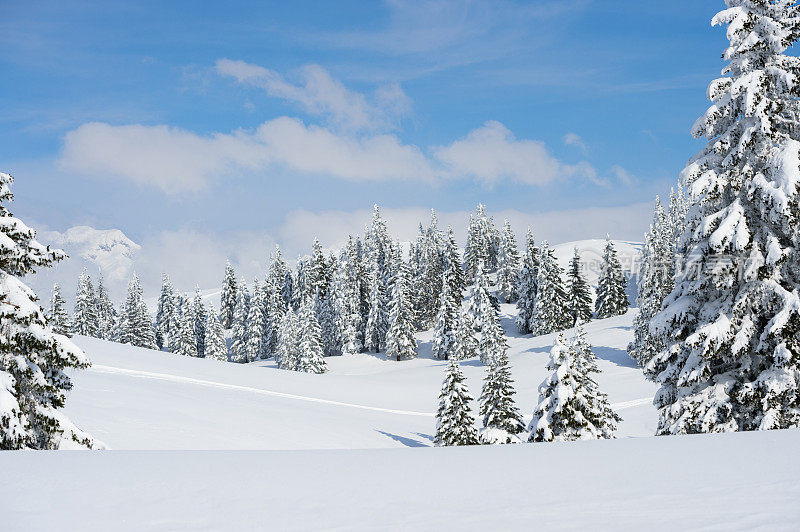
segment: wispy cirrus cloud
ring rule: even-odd
[[[257,65],[238,60],[220,59],[215,64],[215,71],[222,76],[232,77],[242,84],[253,86],[264,90],[268,95],[294,103],[310,114],[321,117],[336,127],[352,131],[390,129],[396,127],[398,120],[409,112],[411,105],[410,100],[398,83],[380,86],[371,97],[349,89],[338,80],[333,78],[326,69],[318,65],[306,65],[296,71],[292,80],[273,70]]]

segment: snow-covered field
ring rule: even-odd
[[[410,449],[431,446],[437,398],[445,364],[430,358],[430,333],[420,333],[420,359],[398,363],[368,354],[326,359],[330,372],[319,376],[278,370],[269,362],[241,365],[184,357],[79,337],[74,338],[95,362],[91,369],[76,373],[66,412],[79,425],[116,450],[107,452],[1,453],[0,462],[5,481],[0,484],[3,530],[376,530],[488,530],[545,528],[572,529],[793,529],[800,525],[800,462],[797,458],[800,431],[681,437],[652,437],[657,414],[650,401],[654,391],[625,353],[634,312],[589,324],[586,330],[599,358],[599,381],[623,419],[617,440],[485,447]],[[509,336],[510,356],[520,407],[528,417],[536,401],[553,337],[519,337],[512,324],[512,306],[504,306],[503,324]],[[473,396],[479,394],[483,367],[474,360],[462,364]]]
[[[347,449],[431,445],[435,424],[434,416],[445,364],[431,358],[431,332],[420,333],[420,359],[404,362],[386,361],[383,355],[363,354],[325,359],[330,371],[322,376],[277,370],[271,361],[242,365],[186,357],[80,337],[74,339],[93,359],[93,368],[74,374],[74,387],[65,412],[80,426],[114,449]],[[600,375],[597,379],[624,420],[618,433],[622,436],[651,436],[655,429],[656,414],[651,402],[655,387],[645,379],[624,351],[629,339],[633,310],[628,315],[589,324],[586,330],[599,358]],[[519,337],[513,323],[513,305],[504,305],[503,325],[509,337],[509,353],[521,410],[529,417],[538,397],[537,387],[547,374],[545,367],[554,336]],[[462,364],[472,395],[478,396],[485,368],[475,359]]]

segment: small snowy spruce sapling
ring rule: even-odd
[[[222,325],[217,314],[212,304],[209,304],[207,315],[205,351],[205,358],[222,361],[228,361],[228,357],[227,348]]]
[[[446,368],[445,377],[439,397],[439,405],[436,417],[436,433],[434,437],[434,445],[441,446],[473,445],[478,444],[478,437],[475,425],[475,420],[471,413],[470,404],[472,400],[466,385],[464,376],[460,369],[457,361],[451,359]]]
[[[595,303],[595,314],[598,319],[602,319],[625,314],[629,306],[626,291],[627,284],[612,240],[608,237],[604,253],[600,277],[598,282],[597,297]]]
[[[681,240],[680,253],[685,264],[675,278],[675,287],[651,322],[651,331],[666,345],[643,367],[646,374],[661,385],[654,402],[659,409],[658,434],[696,433],[780,429],[800,426],[800,236],[800,120],[800,58],[785,51],[800,38],[800,5],[790,0],[727,0],[728,8],[717,14],[711,24],[727,24],[730,47],[723,53],[727,63],[722,77],[711,82],[708,93],[713,105],[693,124],[692,135],[706,138],[709,142],[689,163],[681,177],[692,199]]]
[[[50,306],[47,317],[48,323],[55,333],[70,336],[72,332],[69,314],[66,309],[66,303],[61,295],[58,283],[53,286],[52,296],[50,302]]]
[[[551,351],[550,360],[546,368],[553,372],[539,387],[540,397],[529,427],[529,442],[565,441],[612,438],[616,425],[621,419],[610,407],[606,395],[601,392],[591,375],[598,372],[594,357],[581,329],[576,341],[568,346],[562,335],[559,335]]]
[[[73,387],[66,370],[86,368],[91,364],[85,354],[65,336],[55,334],[47,325],[45,314],[37,303],[38,299],[31,289],[18,279],[23,276],[35,274],[38,268],[49,267],[67,256],[60,250],[52,250],[35,240],[35,231],[9,212],[6,204],[13,199],[10,187],[14,179],[8,174],[0,172],[0,293],[0,330],[2,334],[0,345],[0,449],[54,449],[97,448],[104,447],[75,426],[62,412],[68,391]]]
[[[521,443],[519,436],[525,428],[522,417],[514,402],[515,392],[511,376],[507,354],[502,350],[487,367],[487,371],[479,401],[480,405],[479,414],[482,420],[482,428],[479,434],[481,444],[496,444]]]

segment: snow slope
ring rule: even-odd
[[[327,359],[331,372],[318,376],[277,370],[271,363],[240,365],[183,357],[80,337],[75,338],[95,362],[91,369],[76,373],[67,412],[77,424],[118,450],[100,452],[0,453],[0,530],[462,530],[551,529],[612,530],[739,529],[792,530],[800,523],[800,459],[800,430],[682,437],[653,437],[656,413],[650,401],[654,391],[623,350],[631,335],[632,311],[625,316],[590,323],[586,330],[599,358],[599,381],[624,419],[617,440],[585,442],[414,449],[431,446],[436,401],[444,370],[442,362],[430,359],[430,332],[420,334],[421,358],[394,363],[368,354]],[[503,306],[518,403],[527,415],[533,407],[553,337],[521,337],[514,332],[511,305]],[[473,359],[462,364],[472,393],[479,393],[483,368]],[[167,449],[229,449],[223,452],[171,451]]]
[[[436,406],[445,364],[431,358],[431,331],[420,333],[420,359],[405,362],[385,361],[383,355],[360,354],[326,359],[330,371],[322,376],[277,370],[271,361],[242,365],[185,357],[81,337],[74,338],[93,360],[93,368],[73,374],[75,388],[67,402],[66,412],[78,425],[115,449],[343,449],[415,446],[430,446],[434,431]],[[654,433],[656,417],[651,401],[655,387],[645,379],[624,351],[630,336],[631,314],[589,324],[586,330],[599,358],[599,382],[624,419],[619,432],[620,436],[648,436]],[[518,336],[513,323],[513,305],[504,305],[503,325],[509,337],[512,371],[516,381],[518,406],[529,417],[538,397],[537,387],[547,375],[545,368],[553,335],[535,338]],[[462,364],[472,395],[478,396],[485,368],[475,359]]]
[[[655,530],[796,530],[800,519],[800,461],[795,450],[800,446],[800,430],[485,447],[329,451],[195,452],[129,452],[0,453],[2,522],[5,530],[82,530],[86,531],[197,530]],[[306,428],[310,437],[324,437],[312,421]]]

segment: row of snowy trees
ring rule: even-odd
[[[531,442],[564,441],[612,438],[617,424],[622,419],[611,409],[606,395],[600,391],[592,375],[598,373],[595,357],[585,337],[584,329],[579,324],[575,339],[568,344],[561,334],[552,349],[547,369],[553,373],[539,387],[540,398],[527,429],[527,440]],[[435,443],[440,446],[519,443],[524,439],[526,430],[519,411],[514,402],[515,392],[505,349],[500,349],[488,365],[481,394],[478,400],[481,429],[477,430],[471,410],[472,399],[457,361],[453,358],[448,364],[439,399]]]
[[[580,322],[590,320],[593,316],[591,290],[582,272],[583,268],[579,252],[576,248],[564,282],[564,273],[556,260],[553,249],[544,241],[541,247],[537,247],[530,231],[527,232],[525,253],[517,279],[516,301],[518,313],[516,322],[519,331],[525,334],[543,335],[568,329]],[[608,238],[604,252],[594,309],[594,316],[601,319],[624,314],[629,306],[626,292],[627,282],[612,241]]]

